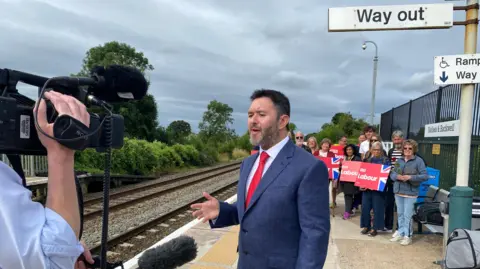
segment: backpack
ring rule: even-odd
[[[443,222],[444,220],[441,214],[439,206],[440,206],[440,203],[436,202],[431,202],[433,203],[424,203],[417,207],[416,212],[416,216],[419,222],[424,223],[429,223],[435,225],[443,226]]]
[[[450,269],[470,268],[473,269],[480,268],[480,231],[474,231],[463,229],[455,229],[450,235],[447,241],[446,251],[445,256],[445,268]]]

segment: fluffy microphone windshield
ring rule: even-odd
[[[93,89],[93,94],[100,99],[109,102],[118,102],[132,100],[140,100],[146,95],[148,88],[148,84],[143,74],[137,69],[132,67],[117,65],[110,65],[105,68],[102,66],[96,66],[92,69],[92,73],[100,76],[104,78],[104,84]]]
[[[196,243],[193,238],[186,236],[182,235],[167,242],[155,248],[150,249],[144,252],[144,254],[139,258],[138,263],[139,269],[173,269],[181,266],[195,259],[197,254],[197,247]]]

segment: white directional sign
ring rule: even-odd
[[[453,4],[447,3],[439,4],[407,5],[375,6],[366,6],[329,8],[328,16],[329,26],[329,32],[354,31],[366,31],[418,29],[431,29],[450,28],[453,24]]]
[[[453,120],[455,121],[450,121],[444,122],[425,125],[424,137],[452,137],[459,136],[460,131],[459,127],[460,121],[458,120]]]
[[[434,83],[437,85],[462,84],[469,84],[480,83],[480,54],[461,54],[459,55],[436,56],[434,60]]]

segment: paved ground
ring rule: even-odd
[[[432,268],[442,268],[432,263],[441,258],[442,248],[441,246],[442,240],[441,236],[431,234],[421,235],[414,234],[412,244],[408,246],[403,246],[398,243],[393,243],[388,240],[391,238],[392,233],[379,233],[375,238],[360,234],[360,228],[359,224],[360,218],[359,214],[349,220],[343,220],[342,215],[344,207],[343,199],[343,195],[337,198],[336,217],[331,220],[332,227],[327,261],[324,269],[348,269],[352,268],[359,269],[363,268],[374,269],[378,268],[382,269],[386,268],[390,269],[417,268],[427,269]]]
[[[342,220],[343,206],[343,195],[340,194],[337,200],[336,217],[331,219],[331,229],[329,249],[324,269],[365,269],[409,269],[413,268],[426,269],[437,269],[442,268],[432,263],[441,258],[441,248],[442,236],[430,234],[413,236],[413,244],[406,246],[390,242],[391,233],[380,233],[374,238],[360,234],[359,214],[349,220]],[[238,226],[223,229],[211,230],[207,224],[199,224],[186,232],[186,234],[194,237],[198,245],[198,251],[197,259],[191,263],[180,268],[203,269],[236,268],[237,256],[236,250],[238,239]]]

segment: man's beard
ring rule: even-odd
[[[401,149],[402,143],[397,143],[399,144],[394,144],[395,148],[395,149],[399,150],[397,149]]]
[[[265,129],[261,129],[260,137],[256,140],[255,141],[251,134],[250,137],[250,143],[255,146],[259,145],[263,148],[268,148],[273,145],[276,140],[278,136],[278,128],[275,127],[277,126],[271,126]]]

